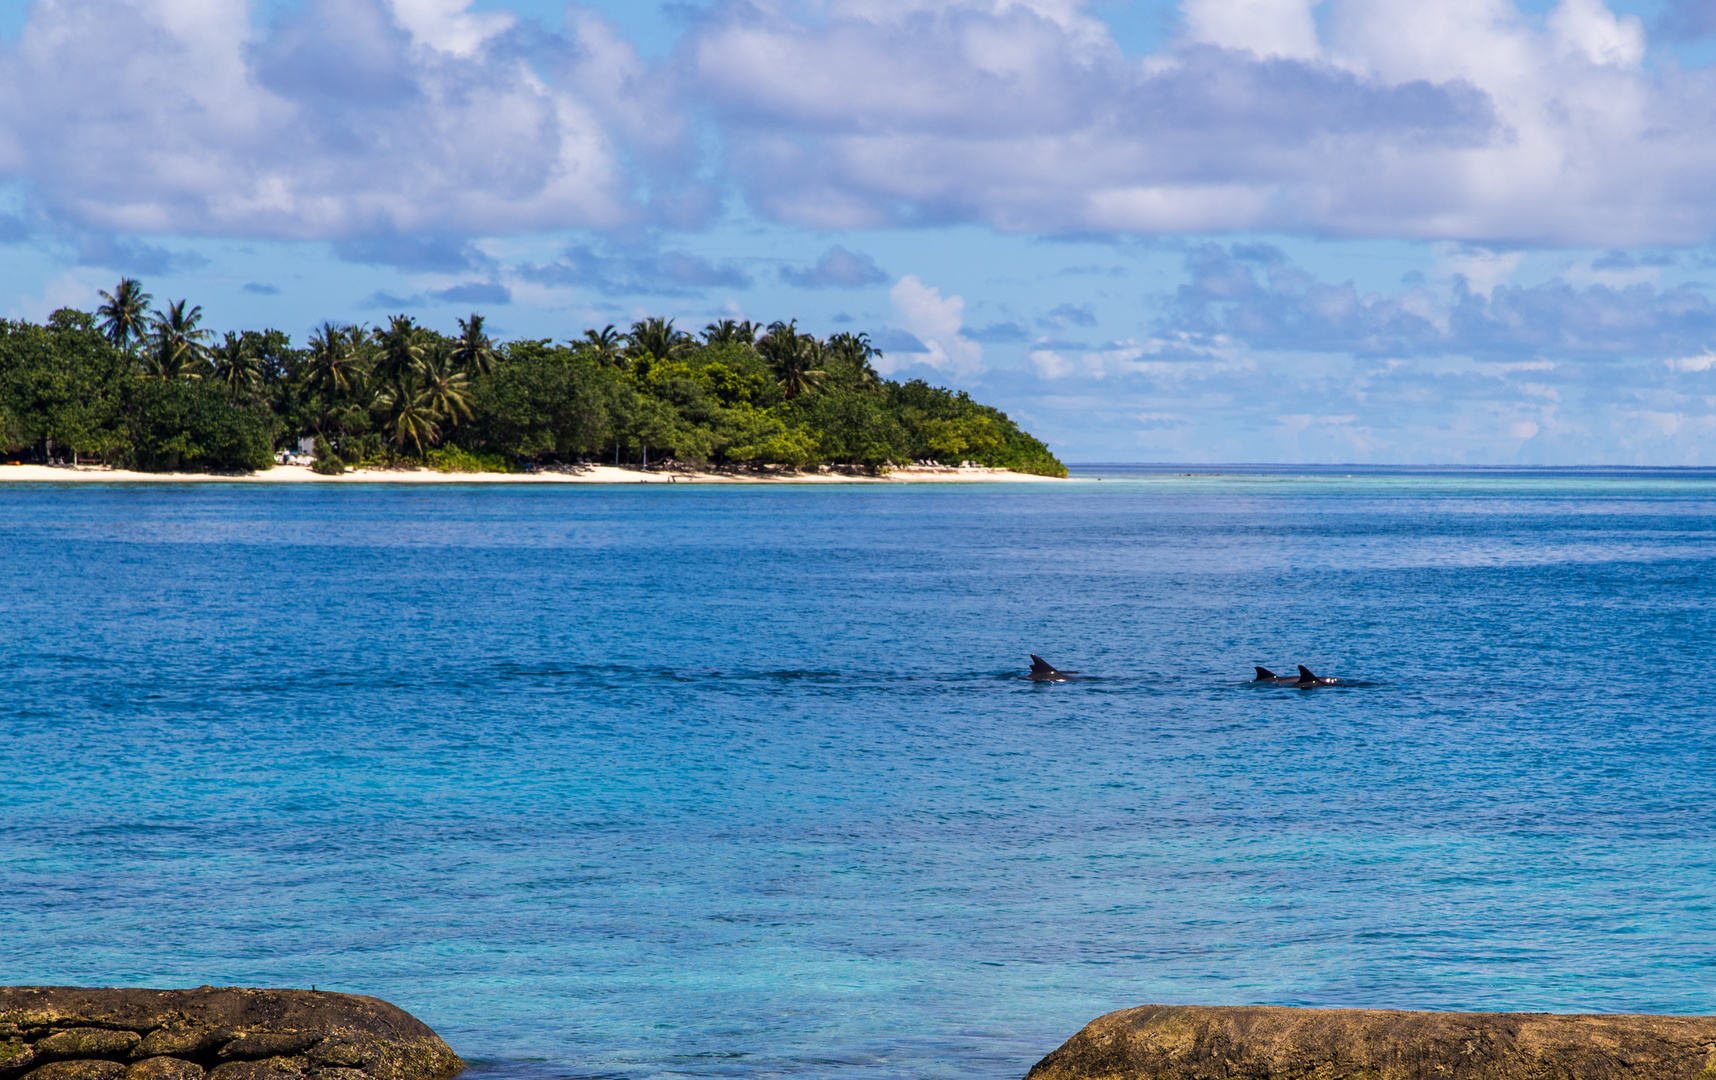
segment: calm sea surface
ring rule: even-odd
[[[384,996],[427,1020],[487,1077],[1016,1077],[1093,1016],[1144,1002],[1716,1013],[1716,483],[1708,474],[1343,474],[1186,477],[1107,469],[1101,481],[1011,487],[339,487],[0,485],[0,983],[312,985]],[[1298,662],[1357,684],[1310,691],[1248,685],[1254,663],[1290,672]],[[1022,682],[1028,651],[1096,677],[1057,686]]]

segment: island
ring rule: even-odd
[[[666,318],[642,318],[623,332],[610,325],[570,339],[491,340],[478,312],[458,321],[457,334],[443,334],[401,313],[376,326],[322,323],[301,347],[273,329],[226,332],[218,341],[203,327],[201,310],[180,299],[154,311],[140,282],[126,278],[94,313],[62,308],[41,324],[0,319],[0,463],[103,465],[151,473],[253,473],[286,461],[312,462],[319,474],[413,466],[453,473],[502,473],[595,466],[741,471],[844,470],[873,476],[898,467],[984,469],[1062,478],[1067,470],[1046,446],[997,409],[922,380],[892,381],[876,371],[880,354],[866,333],[808,334],[788,320],[767,325],[725,319],[688,334]]]

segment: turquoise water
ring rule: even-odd
[[[997,488],[0,486],[1,885],[6,902],[0,983],[307,985],[377,994],[414,1011],[490,1077],[1015,1077],[1099,1012],[1147,1002],[1716,1013],[1715,484],[1709,477],[1577,474],[1182,477],[1106,471],[1102,482]],[[1288,671],[1300,662],[1358,685],[1309,691],[1247,685],[1254,663]],[[1021,681],[1028,651],[1096,677],[1055,686]]]

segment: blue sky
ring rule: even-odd
[[[963,388],[1013,414],[1069,460],[1716,464],[1716,6],[1704,0],[1179,0],[770,0],[573,4],[523,0],[7,0],[0,23],[0,281],[7,315],[38,319],[65,303],[90,309],[120,275],[139,276],[158,301],[190,297],[216,330],[277,326],[300,339],[319,321],[375,322],[402,310],[444,330],[475,309],[503,336],[572,338],[586,328],[662,313],[693,330],[718,317],[788,318],[820,333],[864,329],[885,347],[888,372]]]

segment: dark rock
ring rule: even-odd
[[[91,989],[60,987],[0,987],[0,1024],[21,1033],[22,1044],[10,1052],[11,1041],[0,1042],[0,1080],[7,1080],[42,1060],[41,1048],[89,1044],[77,1057],[118,1057],[136,1062],[159,1057],[176,1058],[207,1067],[222,1080],[300,1079],[309,1070],[340,1068],[360,1071],[367,1080],[449,1080],[464,1064],[430,1028],[393,1005],[371,997],[300,990],[201,987],[193,990]],[[69,1077],[44,1077],[48,1080],[74,1080]],[[93,1076],[77,1080],[108,1080]]]
[[[1716,1075],[1716,1018],[1639,1015],[1569,1015],[1513,1013],[1447,1013],[1368,1010],[1320,1010],[1271,1007],[1144,1006],[1100,1016],[1030,1070],[1027,1080],[1550,1080],[1709,1080]]]
[[[314,1069],[308,1074],[307,1080],[364,1080],[366,1075],[360,1069],[337,1067]]]
[[[33,1047],[17,1035],[0,1042],[0,1077],[13,1077],[29,1069],[37,1064]]]
[[[112,1061],[83,1059],[55,1061],[41,1066],[26,1075],[25,1080],[116,1080],[124,1074],[126,1068],[122,1063]]]
[[[235,1033],[226,1028],[212,1028],[175,1023],[148,1033],[130,1056],[134,1061],[163,1055],[192,1060],[211,1060],[219,1049],[235,1038]]]
[[[123,1080],[202,1080],[205,1072],[200,1065],[183,1059],[165,1056],[157,1056],[133,1063],[126,1071]]]
[[[272,1057],[259,1060],[229,1062],[218,1066],[209,1072],[207,1080],[301,1080],[308,1062],[302,1057]]]
[[[128,1030],[113,1030],[95,1027],[76,1027],[57,1031],[33,1044],[38,1061],[48,1061],[85,1058],[124,1060],[142,1040],[136,1032]]]
[[[325,1039],[324,1032],[313,1031],[266,1032],[254,1032],[235,1039],[221,1048],[218,1055],[225,1060],[258,1060],[264,1058],[299,1054]]]
[[[308,1049],[307,1058],[314,1065],[330,1069],[342,1068],[361,1071],[366,1061],[363,1051],[353,1044],[334,1038],[327,1038]]]

